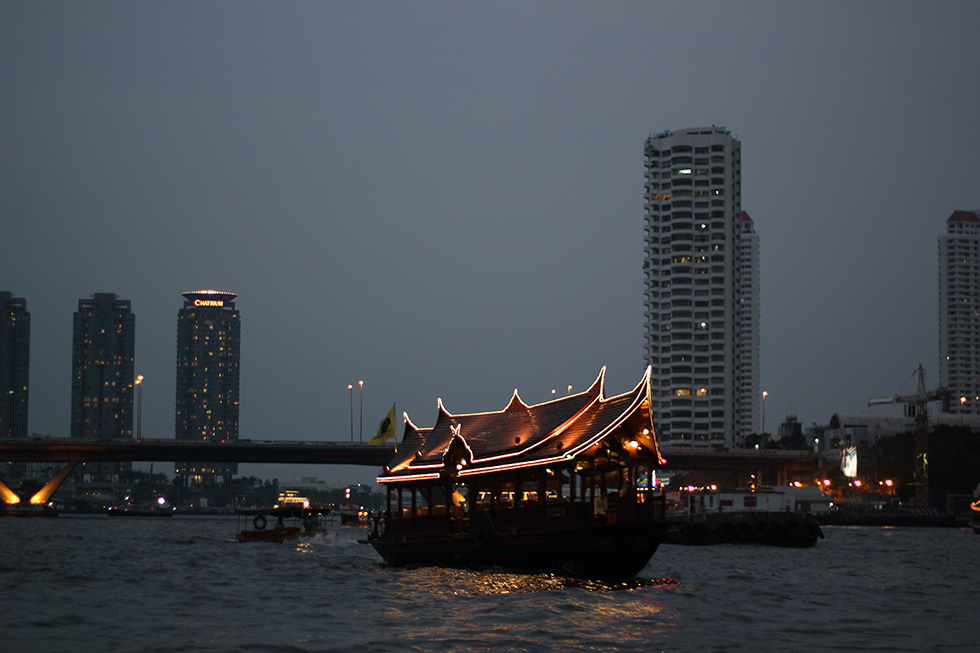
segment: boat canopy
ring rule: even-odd
[[[236,514],[247,516],[256,516],[261,515],[288,518],[298,518],[310,515],[325,515],[331,512],[330,508],[315,506],[304,506],[300,504],[287,505],[271,507],[251,508],[247,508],[235,507]]]
[[[421,481],[452,477],[462,480],[466,477],[534,466],[555,465],[569,461],[602,447],[613,447],[632,457],[645,459],[658,466],[660,458],[650,406],[650,367],[632,391],[606,398],[604,388],[605,366],[594,383],[584,392],[529,406],[522,401],[516,390],[509,403],[502,411],[453,415],[438,401],[439,414],[433,428],[417,428],[405,413],[404,433],[392,459],[378,478],[379,483]]]

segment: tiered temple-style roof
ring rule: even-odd
[[[439,402],[439,414],[434,427],[426,429],[417,428],[405,413],[405,433],[391,461],[377,481],[388,482],[435,479],[447,472],[461,477],[568,461],[616,433],[658,460],[659,455],[650,408],[650,369],[648,368],[639,384],[629,392],[611,397],[604,396],[604,367],[590,388],[581,393],[530,406],[521,400],[516,390],[507,407],[499,412],[453,415]]]

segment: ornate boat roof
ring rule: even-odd
[[[453,415],[439,401],[437,423],[431,428],[417,428],[406,413],[404,434],[391,461],[377,481],[383,482],[435,479],[445,474],[463,477],[568,461],[615,435],[615,440],[631,442],[635,450],[656,461],[660,458],[650,408],[650,367],[638,385],[624,394],[606,398],[604,388],[605,367],[601,369],[596,381],[584,392],[529,406],[522,401],[516,390],[503,411]]]

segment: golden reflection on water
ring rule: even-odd
[[[313,543],[307,540],[308,541],[298,541],[295,545],[295,550],[297,553],[310,554],[314,553],[314,548]]]
[[[628,590],[636,590],[640,588],[675,585],[679,583],[670,578],[652,579],[635,578],[627,581],[608,581],[574,578],[551,573],[526,573],[495,571],[476,571],[443,568],[432,570],[431,583],[426,583],[429,592],[442,594],[448,592],[455,595],[497,595],[560,591],[570,589],[580,589],[592,592],[608,592]]]
[[[677,611],[661,602],[659,588],[669,588],[680,584],[670,578],[642,579],[614,582],[573,578],[551,573],[526,573],[492,570],[480,571],[465,569],[427,567],[397,570],[397,583],[414,594],[411,604],[387,605],[383,614],[387,632],[405,642],[411,642],[420,650],[427,649],[437,642],[443,650],[489,651],[539,649],[544,642],[553,650],[629,649],[632,645],[655,638],[676,627]],[[454,607],[452,618],[420,619],[418,605],[445,605],[448,600]],[[501,601],[493,597],[509,596]]]

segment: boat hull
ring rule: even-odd
[[[174,514],[173,510],[137,509],[128,509],[110,508],[106,510],[106,514],[111,517],[148,518],[172,518]]]
[[[514,569],[555,571],[569,575],[599,578],[632,578],[645,567],[663,540],[666,524],[662,523],[636,523],[602,524],[535,531],[501,532],[482,530],[474,534],[436,533],[381,537],[368,541],[387,563],[392,566],[423,565],[481,567],[501,566]]]
[[[245,530],[236,534],[236,539],[240,542],[282,542],[300,537],[302,532],[300,527],[284,527],[282,528],[273,528],[266,530]]]

